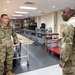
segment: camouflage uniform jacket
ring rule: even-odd
[[[0,44],[2,44],[2,46],[7,46],[8,47],[12,46],[13,42],[15,44],[19,43],[18,42],[18,40],[17,36],[12,27],[9,26],[9,25],[5,27],[1,24],[0,27]],[[13,41],[12,43],[11,35],[13,37]]]
[[[62,31],[63,34],[62,43],[60,57],[60,61],[65,67],[65,65],[69,59],[70,60],[72,61],[72,65],[75,65],[75,25],[74,27],[75,23],[75,16],[74,19],[72,18],[69,20],[67,24],[66,23],[63,29],[63,33]]]

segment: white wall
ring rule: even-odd
[[[52,24],[52,14],[46,14],[48,15],[41,16],[41,23],[45,23],[46,25],[46,29],[51,28],[49,27],[53,27]]]
[[[37,22],[37,28],[39,29],[41,25],[41,16],[39,16],[35,18],[35,22]]]
[[[55,18],[52,17],[55,17],[55,13],[48,13],[50,14],[43,15],[39,17],[36,17],[36,21],[39,29],[41,25],[41,23],[45,23],[46,25],[46,29],[49,29],[51,27],[52,28],[52,32],[54,32],[54,28],[55,30],[54,25],[56,23],[52,23],[55,21]]]
[[[57,13],[57,31],[59,34],[60,30],[60,24],[64,24],[65,23],[62,18],[62,13],[63,12],[59,11]]]
[[[39,17],[36,17],[36,20],[38,28],[40,28],[41,24],[41,23],[45,23],[46,25],[46,29],[49,29],[47,28],[52,27],[54,33],[55,30],[57,33],[60,33],[60,24],[64,24],[65,22],[63,20],[61,14],[62,16],[62,12],[60,11],[59,11],[54,14],[57,14],[56,17],[56,21],[55,19],[56,22],[57,20],[56,25],[52,25],[56,23],[53,23],[54,21],[53,20],[55,17],[53,19],[54,13],[54,12],[49,14],[43,15]]]

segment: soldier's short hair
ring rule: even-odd
[[[1,17],[2,18],[5,16],[9,16],[6,14],[2,14]]]
[[[73,7],[66,7],[66,9],[68,9],[73,12],[73,15],[75,15],[75,8]]]

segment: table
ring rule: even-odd
[[[56,35],[60,35],[57,33],[53,33],[47,32],[43,32],[31,30],[24,30],[25,32],[29,32],[29,37],[30,35],[30,33],[35,33],[36,35],[36,44],[35,42],[36,46],[38,44],[37,35],[40,34],[47,36],[48,34],[49,36]]]
[[[59,66],[58,64],[56,65],[55,65],[43,68],[37,70],[31,71],[25,73],[17,74],[18,75],[62,75],[62,70]]]
[[[29,66],[29,52],[28,45],[33,43],[34,41],[27,38],[19,34],[17,34],[17,35],[19,42],[19,56],[14,58],[15,59],[17,59],[27,57],[27,66]],[[27,55],[23,56],[21,56],[21,46],[22,44],[26,45],[27,51]]]

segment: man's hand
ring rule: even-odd
[[[2,45],[0,43],[0,48],[2,48]]]
[[[14,48],[16,45],[17,44],[13,44],[12,47]]]
[[[59,66],[62,68],[64,68],[64,65],[60,63],[59,62]]]

